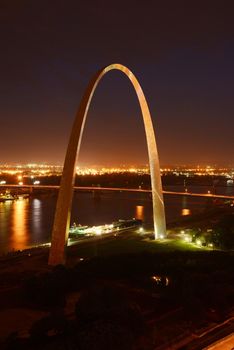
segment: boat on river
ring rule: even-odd
[[[107,224],[96,226],[89,227],[89,226],[76,225],[75,223],[72,225],[69,231],[69,237],[78,237],[79,235],[86,236],[94,236],[98,235],[115,233],[121,231],[128,229],[137,227],[142,225],[142,220],[137,219],[133,218],[134,219],[126,220],[121,220],[121,219],[111,224]]]
[[[8,191],[4,192],[6,193],[0,193],[0,202],[11,201],[16,199],[15,196],[14,196]]]

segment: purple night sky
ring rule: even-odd
[[[36,1],[19,0],[0,1],[0,163],[39,162],[62,163],[75,112],[88,81],[97,70],[111,63],[121,63],[129,67],[140,81],[148,101],[155,127],[161,164],[203,164],[234,165],[234,29],[233,20],[234,6],[232,2],[210,1],[105,1],[46,0]],[[95,165],[146,164],[148,160],[142,120],[134,91],[126,77],[119,72],[110,72],[101,82],[94,97],[85,129],[80,158],[81,165]]]

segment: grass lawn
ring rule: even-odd
[[[86,257],[103,256],[119,254],[126,254],[137,253],[146,251],[154,253],[155,252],[161,252],[184,251],[195,251],[206,250],[206,248],[201,248],[192,244],[183,241],[178,239],[167,239],[156,241],[146,238],[137,234],[134,234],[130,236],[125,238],[123,237],[124,233],[118,237],[114,237],[110,239],[100,238],[98,241],[75,245],[72,250],[76,252],[80,257]]]

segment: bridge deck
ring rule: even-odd
[[[93,187],[86,186],[82,187],[78,186],[74,186],[74,190],[95,191],[105,191],[132,192],[149,193],[152,191],[150,190],[146,189],[130,188],[132,189],[127,188],[111,187],[97,187],[91,186]],[[202,197],[211,198],[227,199],[234,200],[234,196],[224,195],[215,194],[203,193],[181,192],[182,191],[163,191],[163,194],[167,195],[182,196]],[[40,189],[59,189],[60,186],[54,185],[27,185],[3,184],[5,185],[0,185],[0,188],[19,188]]]

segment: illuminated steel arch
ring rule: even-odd
[[[161,235],[166,235],[166,230],[165,215],[161,181],[159,160],[158,155],[154,131],[148,106],[142,89],[138,81],[132,72],[126,67],[120,64],[111,64],[98,72],[90,82],[82,99],[74,121],[66,154],[56,209],[52,234],[52,239],[49,258],[49,264],[54,265],[64,263],[65,255],[64,253],[67,242],[70,224],[70,218],[73,192],[73,188],[75,176],[75,166],[77,154],[79,152],[85,123],[89,106],[95,90],[99,82],[106,73],[112,70],[118,70],[122,72],[128,77],[132,84],[137,95],[141,110],[143,119],[146,136],[149,160],[152,191],[153,213],[155,240]]]

